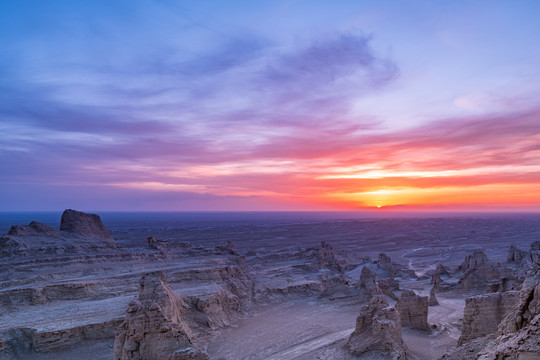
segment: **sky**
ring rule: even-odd
[[[109,211],[268,211],[291,210],[448,211],[540,211],[540,2],[533,0],[505,1],[399,1],[313,1],[274,0],[268,1],[78,0],[1,0],[0,9],[0,211],[58,211],[66,208]]]

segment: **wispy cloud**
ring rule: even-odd
[[[148,208],[192,206],[197,209],[211,209],[214,204],[236,204],[236,209],[291,206],[301,208],[374,205],[377,196],[384,196],[387,203],[401,204],[409,193],[411,201],[424,201],[437,193],[434,189],[453,188],[474,192],[475,185],[494,190],[500,183],[512,189],[520,184],[540,183],[540,109],[430,121],[401,131],[381,128],[379,119],[356,108],[359,99],[379,93],[399,79],[398,64],[373,49],[374,37],[361,32],[318,33],[309,39],[283,44],[260,34],[209,27],[193,19],[174,2],[145,1],[135,4],[124,0],[113,6],[91,1],[80,6],[60,1],[50,9],[40,3],[0,25],[0,44],[9,54],[0,56],[0,146],[0,194],[7,199],[4,206],[9,210],[26,188],[36,197],[35,204],[63,204],[85,192],[93,193],[111,208],[116,202],[120,208]],[[0,10],[10,11],[10,5],[3,4]]]

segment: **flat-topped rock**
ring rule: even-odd
[[[98,214],[91,214],[69,209],[64,211],[61,220],[60,230],[63,231],[72,233],[87,237],[93,237],[111,240],[113,239],[109,231],[102,222]]]
[[[465,303],[463,324],[461,337],[458,342],[460,345],[472,339],[484,336],[496,332],[501,321],[517,303],[519,295],[519,291],[510,291],[508,292],[486,294],[467,298]]]
[[[412,290],[403,290],[399,299],[396,305],[396,309],[400,312],[402,325],[421,330],[429,331],[430,327],[427,321],[428,313],[428,297],[418,295]]]

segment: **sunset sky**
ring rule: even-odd
[[[53,0],[47,1],[1,0],[0,13],[0,211],[65,210],[212,210],[389,210],[540,211],[540,1],[366,1],[293,1]]]

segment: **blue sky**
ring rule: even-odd
[[[427,194],[448,193],[447,178],[461,172],[478,179],[479,174],[496,173],[501,179],[479,184],[467,179],[469,198],[460,202],[472,206],[533,206],[522,201],[485,202],[485,187],[508,185],[508,176],[517,172],[525,188],[537,186],[536,143],[540,129],[538,96],[540,92],[540,22],[536,21],[540,6],[538,1],[149,1],[6,1],[0,4],[0,164],[5,171],[0,177],[0,210],[60,210],[67,207],[97,210],[260,210],[345,209],[381,205],[435,204]],[[400,181],[377,189],[374,184],[327,183],[326,179],[372,178],[375,170],[381,176],[378,180],[399,177]],[[444,148],[445,128],[460,134],[461,139]],[[471,143],[481,125],[490,136]],[[420,149],[415,136],[430,138],[430,145]],[[436,177],[440,182],[426,184],[418,181]],[[399,192],[397,197],[372,195]],[[428,151],[434,156],[418,161]],[[466,159],[480,157],[479,165]]]

